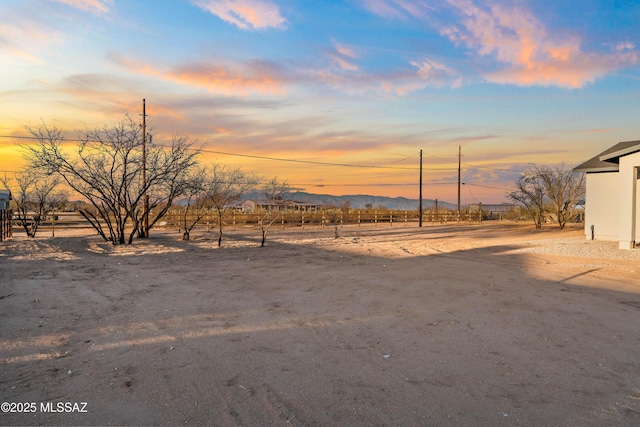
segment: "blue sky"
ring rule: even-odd
[[[26,135],[25,125],[54,124],[72,133],[121,119],[125,113],[140,114],[142,99],[147,99],[147,112],[156,143],[168,140],[172,134],[186,134],[206,147],[205,162],[219,162],[287,180],[296,188],[332,194],[372,194],[417,197],[417,152],[424,149],[424,197],[455,201],[458,145],[463,151],[463,203],[500,203],[518,174],[529,162],[574,166],[619,141],[640,139],[639,111],[640,79],[637,24],[640,20],[640,1],[615,1],[354,0],[334,1],[219,0],[132,1],[114,0],[11,0],[0,3],[0,153],[3,170],[18,170],[22,165],[13,135]],[[226,153],[338,164],[377,166],[364,168],[298,163],[220,154]]]

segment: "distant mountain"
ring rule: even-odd
[[[403,197],[390,197],[366,195],[350,195],[336,196],[324,194],[317,194],[298,191],[292,192],[286,198],[299,202],[305,202],[327,206],[343,207],[348,201],[351,208],[360,209],[364,209],[369,204],[374,208],[385,208],[395,210],[418,210],[419,204],[418,199],[410,199]],[[247,193],[243,197],[244,200],[250,199],[257,200],[264,198],[259,191]],[[457,205],[442,201],[438,201],[438,208],[457,209]],[[435,200],[429,199],[423,199],[423,209],[428,209],[435,206]]]

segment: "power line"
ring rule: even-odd
[[[256,159],[287,162],[318,165],[359,168],[380,169],[411,170],[418,170],[414,167],[384,166],[342,163],[338,163],[297,159],[279,158],[275,157],[246,154],[235,153],[219,151],[208,149],[204,149],[192,148],[192,150],[214,154]],[[0,138],[11,138],[31,140],[39,140],[35,137],[23,136],[16,136],[0,135]],[[79,142],[92,142],[96,143],[100,141],[97,141],[74,139],[65,139],[62,141]],[[171,148],[157,143],[156,147],[167,148]],[[415,155],[412,155],[400,161],[413,157]],[[431,169],[434,170],[449,170],[447,169]]]
[[[38,138],[31,136],[22,136],[4,135],[0,135],[0,138],[17,139],[34,140],[38,140]],[[62,141],[71,142],[100,142],[98,141],[94,141],[83,139],[72,139],[64,138],[60,140]]]
[[[416,171],[420,168],[416,167],[385,166],[328,162],[274,157],[226,152],[201,148],[191,148],[191,150],[204,152],[206,153],[264,160],[288,162],[292,163],[309,164],[325,166],[375,169],[408,170]],[[480,169],[506,172],[519,173],[523,171],[518,170],[488,167],[475,165],[468,163],[462,163],[462,165]],[[0,135],[0,138],[8,138],[30,140],[38,140],[38,138],[30,136],[24,136]],[[456,171],[459,169],[455,167],[445,168],[425,167],[428,171]],[[89,142],[96,143],[101,142],[84,139],[70,139],[64,138],[63,141],[70,142]],[[415,153],[404,158],[391,163],[393,164],[398,163],[419,155]],[[452,160],[430,155],[429,157],[447,161]],[[154,146],[162,148],[171,148],[160,144]]]
[[[479,187],[502,190],[509,191],[513,190],[513,188],[508,189],[506,188],[490,186],[463,182],[462,185],[467,185]]]
[[[408,156],[394,162],[391,163],[394,164],[399,163],[419,155],[419,153],[415,153]]]
[[[234,153],[215,151],[206,149],[202,149],[199,151],[216,154],[258,159],[267,160],[288,162],[297,163],[321,165],[327,166],[350,167],[359,168],[382,169],[405,170],[410,170],[414,171],[420,169],[417,167],[404,167],[388,166],[366,165],[358,164],[338,163],[315,161],[296,159],[279,158],[275,157],[254,155]],[[455,168],[426,168],[431,171],[447,171],[456,170]],[[401,160],[402,161],[415,156],[414,154],[406,158]]]
[[[266,160],[287,162],[309,164],[329,166],[349,167],[358,168],[384,169],[407,170],[417,170],[417,168],[407,167],[384,166],[355,164],[326,162],[295,159],[279,158],[275,157],[244,154],[224,152],[206,149],[202,149],[199,151],[215,154],[257,159]]]

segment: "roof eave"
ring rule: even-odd
[[[640,151],[640,141],[638,144],[627,147],[613,152],[598,156],[601,161],[606,161],[614,159]]]
[[[617,165],[613,165],[610,167],[586,167],[582,168],[579,166],[573,169],[574,172],[584,172],[588,173],[603,172],[619,172],[619,167],[618,169]]]

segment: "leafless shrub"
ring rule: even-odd
[[[93,206],[93,210],[83,209],[79,211],[104,239],[115,245],[131,243],[136,232],[143,236],[165,214],[176,198],[184,194],[188,186],[189,170],[196,165],[198,150],[194,150],[187,137],[174,137],[168,147],[147,144],[146,154],[146,180],[143,180],[142,136],[140,127],[131,117],[127,116],[116,125],[86,131],[71,154],[65,148],[65,138],[61,129],[44,125],[29,130],[39,142],[34,146],[26,146],[26,157],[32,168],[42,171],[47,175],[59,177],[72,189],[83,197]],[[149,196],[149,210],[154,212],[147,229],[141,231],[143,211],[143,198],[145,194]]]
[[[35,170],[28,171],[16,174],[15,178],[16,186],[11,187],[10,183],[5,180],[2,181],[4,186],[12,192],[16,209],[16,219],[23,228],[29,237],[35,237],[41,223],[67,200],[67,194],[60,189],[60,179],[53,176],[46,176]]]

